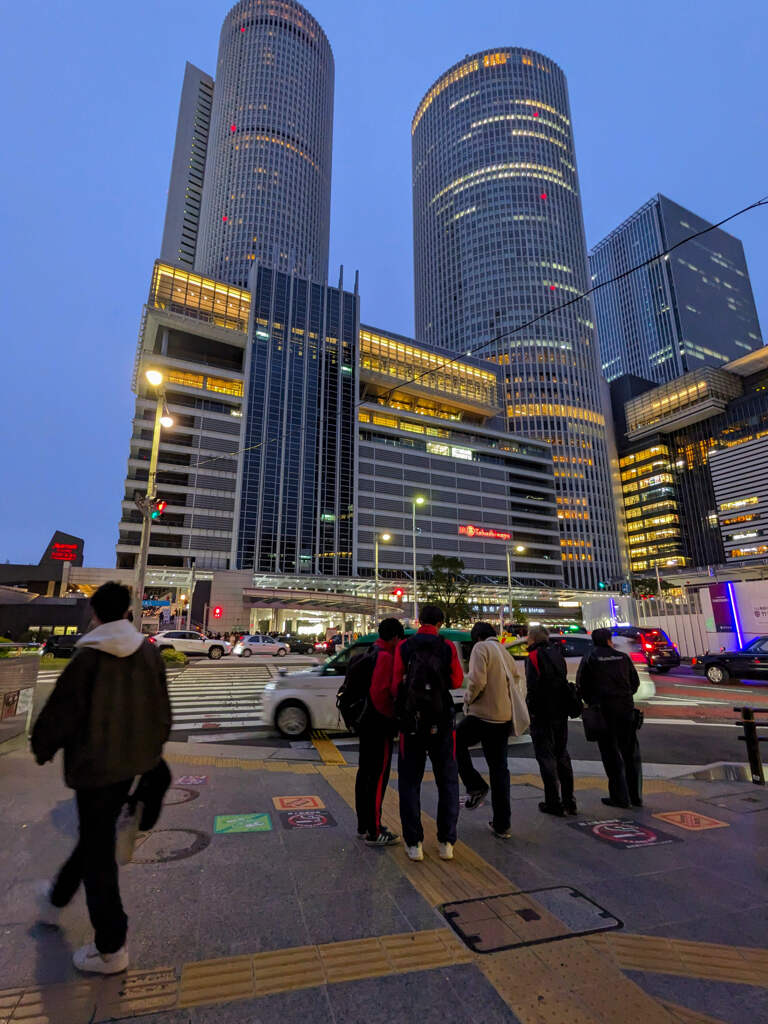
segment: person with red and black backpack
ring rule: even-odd
[[[397,728],[394,716],[395,709],[391,691],[395,647],[404,637],[403,626],[397,618],[387,618],[379,624],[379,638],[366,652],[352,659],[348,667],[345,680],[337,697],[337,705],[348,727],[359,735],[359,760],[355,786],[355,799],[358,837],[369,845],[381,847],[398,844],[400,837],[381,825],[382,802],[389,780],[394,737]]]
[[[454,645],[439,636],[439,629],[445,618],[439,606],[427,604],[420,609],[418,633],[400,642],[395,654],[392,687],[400,733],[398,764],[398,782],[401,824],[408,857],[415,861],[423,860],[423,829],[421,821],[420,790],[428,754],[432,765],[438,790],[437,833],[440,858],[446,860],[452,859],[459,811],[459,787],[456,757],[455,716],[451,690],[463,686],[464,673]]]

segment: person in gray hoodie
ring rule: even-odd
[[[38,894],[38,920],[48,924],[58,924],[60,912],[73,898],[82,880],[90,918],[95,933],[94,942],[75,951],[72,961],[79,970],[107,975],[126,970],[129,960],[126,944],[127,920],[121,901],[115,855],[116,823],[135,778],[157,768],[172,724],[163,658],[129,620],[130,590],[116,582],[108,582],[99,587],[90,599],[96,626],[78,641],[75,654],[58,679],[55,688],[35,724],[30,742],[38,765],[51,761],[59,749],[63,749],[65,783],[75,791],[79,822],[79,841],[51,887],[44,883]]]

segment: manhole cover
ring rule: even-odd
[[[138,839],[132,863],[137,864],[166,863],[188,858],[200,852],[210,844],[210,834],[190,829],[161,829],[150,832],[145,839]]]
[[[171,786],[167,791],[163,800],[163,806],[170,806],[187,803],[196,799],[200,796],[198,791],[179,786]]]
[[[489,953],[570,938],[592,933],[621,928],[622,922],[579,891],[567,886],[562,886],[444,904],[441,910],[451,926],[470,949],[478,953]]]
[[[710,798],[701,802],[703,802],[739,813],[750,813],[768,810],[768,794],[763,790],[726,794]]]

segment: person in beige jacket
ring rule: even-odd
[[[507,759],[507,747],[510,731],[517,736],[527,728],[529,719],[523,696],[524,680],[513,658],[500,646],[495,628],[488,622],[477,622],[470,633],[473,644],[469,665],[469,684],[464,704],[465,716],[456,731],[456,753],[459,775],[467,791],[466,808],[473,809],[483,802],[490,788],[492,802],[493,817],[489,824],[493,834],[502,839],[510,839],[510,780]],[[489,768],[490,787],[471,762],[470,746],[481,744]]]

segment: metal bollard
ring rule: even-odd
[[[761,740],[757,733],[757,724],[753,707],[735,707],[734,710],[741,713],[741,719],[745,733],[737,738],[745,742],[753,784],[765,785],[765,778],[759,744]]]

